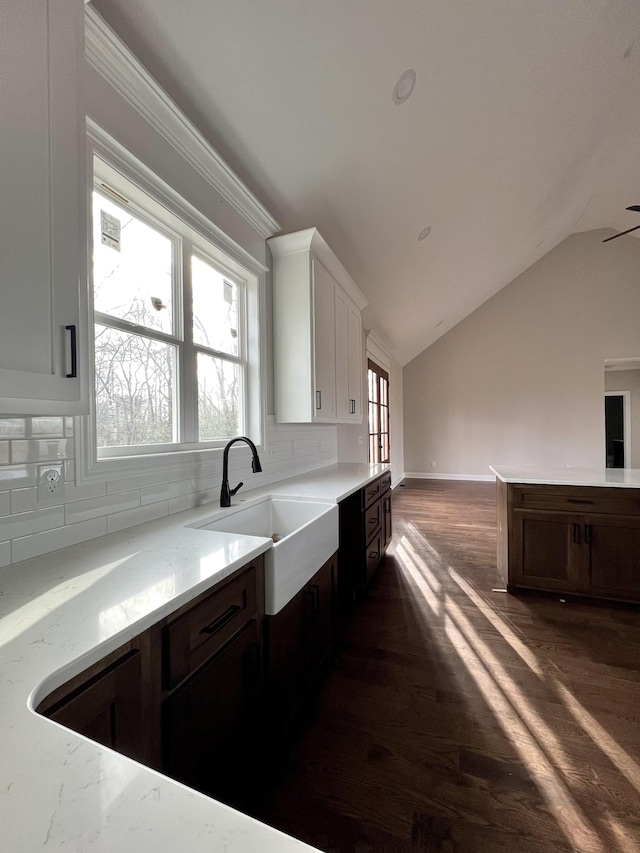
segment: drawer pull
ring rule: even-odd
[[[579,525],[575,523],[574,522],[572,526],[573,528],[573,541],[575,544],[579,544]]]
[[[220,617],[201,629],[201,633],[209,635],[213,635],[214,634],[235,617],[235,615],[243,608],[237,604],[232,604]]]
[[[582,505],[593,505],[594,501],[590,500],[582,499],[573,499],[569,498],[567,503]]]
[[[378,524],[378,520],[377,516],[373,518],[371,518],[368,520],[368,524],[372,524],[374,525]]]
[[[380,553],[379,551],[374,551],[369,553],[369,558],[372,559],[376,559],[379,557]]]

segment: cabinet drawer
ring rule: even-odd
[[[640,515],[640,489],[621,489],[601,487],[551,487],[534,485],[532,486],[514,486],[512,492],[512,504],[514,508],[568,511],[584,513],[601,513],[627,515]]]
[[[216,652],[235,634],[255,616],[257,608],[257,575],[256,566],[252,565],[238,577],[191,607],[184,613],[165,627],[163,634],[163,645],[166,681],[165,687],[172,688]]]
[[[364,506],[366,510],[372,503],[378,499],[380,495],[380,480],[378,479],[364,487],[363,490]]]
[[[365,511],[364,515],[365,537],[365,541],[368,543],[373,536],[378,532],[381,526],[381,504],[379,500]]]
[[[383,495],[390,490],[391,486],[391,474],[387,473],[382,476],[379,481],[380,485],[380,494]]]

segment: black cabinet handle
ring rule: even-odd
[[[572,499],[571,498],[567,499],[567,503],[582,505],[593,505],[594,501],[590,500],[582,499]]]
[[[65,330],[70,332],[70,343],[71,365],[71,371],[66,374],[66,378],[77,378],[77,328],[75,324],[65,325]]]
[[[225,625],[234,618],[237,613],[242,609],[240,605],[236,604],[233,604],[216,620],[201,629],[201,633],[209,635],[213,635]]]
[[[573,542],[577,544],[579,544],[579,526],[577,523],[573,523],[572,528],[573,526]]]
[[[351,399],[350,402],[350,412],[351,414],[355,414],[356,410],[356,403],[355,399]]]
[[[590,545],[592,544],[591,537],[591,525],[585,524],[585,544]]]
[[[376,559],[379,557],[380,553],[379,551],[374,551],[369,553],[369,558],[372,559]]]

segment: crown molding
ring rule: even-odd
[[[281,231],[280,225],[220,156],[194,124],[190,121],[91,5],[85,5],[85,51],[87,60],[110,84],[243,218],[265,239]]]

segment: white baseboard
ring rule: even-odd
[[[424,479],[447,480],[475,481],[492,482],[496,479],[494,475],[462,474],[425,473],[423,472],[405,472],[404,477],[407,478]]]

